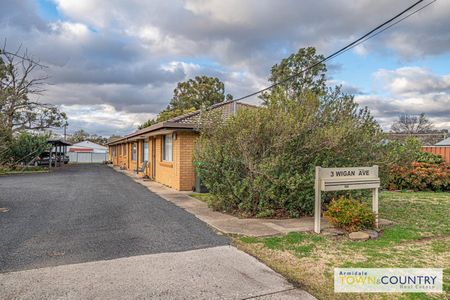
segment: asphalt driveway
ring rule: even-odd
[[[119,173],[104,165],[75,165],[50,173],[0,177],[0,207],[10,208],[8,212],[0,214],[0,273],[59,265],[111,259],[139,255],[192,250],[228,244],[227,239],[214,233],[209,227],[182,209],[162,199],[128,177]]]

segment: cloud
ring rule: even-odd
[[[380,89],[378,94],[366,95],[360,95],[355,98],[357,102],[364,106],[368,106],[374,115],[380,122],[384,128],[388,129],[394,120],[401,114],[416,114],[425,113],[435,124],[436,128],[448,128],[450,112],[450,74],[444,75],[437,75],[426,69],[419,67],[404,67],[392,70],[381,69],[374,73],[374,84]]]
[[[376,80],[380,82],[383,87],[391,93],[405,95],[405,94],[424,93],[434,93],[436,94],[450,92],[450,75],[439,76],[431,73],[431,71],[420,67],[403,67],[395,70],[391,70],[381,69],[375,73]]]
[[[319,52],[327,54],[351,41],[410,4],[411,0],[393,1],[383,0],[377,1],[363,0],[359,1],[331,0],[318,1],[274,0],[223,1],[219,0],[151,1],[129,0],[52,0],[58,10],[59,20],[47,20],[42,17],[35,2],[31,0],[4,1],[0,13],[1,38],[7,38],[9,47],[14,50],[21,44],[50,68],[46,70],[50,78],[46,93],[40,97],[41,101],[62,105],[69,111],[69,118],[75,118],[77,105],[99,109],[99,114],[103,113],[102,105],[112,107],[116,113],[134,118],[136,113],[151,116],[166,106],[177,83],[197,75],[216,76],[225,82],[227,92],[237,97],[249,93],[266,86],[271,66],[301,47],[316,46]],[[450,1],[438,1],[429,7],[354,50],[355,55],[368,56],[375,52],[392,53],[401,61],[441,55],[450,52]],[[380,70],[375,80],[388,86],[384,98],[378,98],[379,110],[389,114],[388,107],[395,112],[407,108],[402,103],[414,104],[417,109],[426,109],[426,102],[419,97],[426,94],[433,110],[446,103],[448,78],[431,76],[422,70]],[[361,95],[361,89],[350,82],[343,82],[344,91]],[[329,65],[333,81],[340,70],[340,65]],[[77,120],[75,124],[90,126],[95,123]],[[106,132],[107,125],[97,122],[99,130]],[[389,96],[397,102],[392,106]],[[256,96],[249,101],[259,102]]]
[[[70,120],[69,120],[68,133],[71,134],[79,128],[82,128],[91,134],[95,133],[103,136],[112,134],[123,135],[127,134],[135,130],[137,126],[146,120],[150,117],[155,117],[155,114],[135,113],[124,114],[116,110],[113,106],[102,104],[100,105],[63,105],[62,109],[72,116]]]

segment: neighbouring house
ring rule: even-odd
[[[427,146],[423,147],[424,151],[433,153],[439,155],[441,155],[447,163],[450,163],[450,138],[446,138],[437,143],[433,146]]]
[[[438,142],[448,137],[448,133],[446,132],[432,133],[398,133],[388,132],[387,134],[388,140],[392,140],[403,141],[408,138],[415,138],[421,141],[424,146],[432,146],[436,144]]]
[[[143,176],[147,176],[156,181],[180,191],[185,191],[192,190],[195,184],[195,170],[193,164],[193,154],[195,141],[198,135],[196,128],[200,110],[194,112],[188,113],[134,132],[122,138],[109,142],[109,158],[113,164],[122,168],[139,173]],[[254,108],[255,106],[235,101],[228,101],[211,106],[208,110],[220,110],[225,117],[232,115],[238,110],[244,108]]]
[[[450,137],[448,138],[447,138],[435,144],[435,146],[449,146],[450,148]]]
[[[95,143],[90,141],[83,141],[74,144],[71,146],[67,147],[67,153],[69,157],[69,161],[72,163],[100,163],[108,160],[108,147],[101,145]]]

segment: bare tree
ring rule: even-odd
[[[393,123],[391,127],[391,131],[395,133],[417,134],[420,133],[430,133],[433,129],[433,125],[431,121],[426,117],[424,113],[419,114],[421,115],[404,114],[399,116],[398,120]]]
[[[14,52],[7,52],[6,43],[0,51],[0,120],[1,124],[0,133],[4,139],[12,136],[14,132],[25,130],[41,130],[52,127],[60,127],[66,119],[66,115],[53,105],[39,102],[30,98],[31,95],[40,95],[44,90],[43,86],[48,78],[46,75],[37,75],[38,71],[45,67],[31,58],[26,51],[22,51],[20,47]]]

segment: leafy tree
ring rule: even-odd
[[[419,114],[421,115],[416,115],[406,114],[400,115],[398,119],[393,123],[391,127],[391,131],[395,133],[417,134],[424,133],[429,133],[433,131],[433,125],[431,121],[426,117],[424,113]]]
[[[189,109],[178,109],[164,110],[160,112],[156,118],[147,120],[147,121],[140,125],[138,128],[141,129],[145,128],[160,122],[166,121],[173,118],[187,113],[192,112],[197,110],[197,109],[193,107]]]
[[[68,142],[72,143],[72,144],[84,141],[88,139],[90,135],[85,130],[81,129],[80,129],[76,131],[67,139],[68,141]]]
[[[122,138],[122,136],[113,134],[114,135],[112,135],[108,138],[108,142],[110,142],[117,139]]]
[[[68,141],[73,144],[78,143],[84,141],[89,141],[102,145],[106,144],[108,142],[108,138],[103,137],[96,134],[90,135],[89,133],[82,129],[75,131],[68,139]]]
[[[95,134],[93,134],[89,136],[87,140],[100,145],[104,145],[108,142],[108,138]]]
[[[221,120],[220,116],[209,113],[203,114],[199,124],[200,137],[197,141],[194,157],[205,184],[213,195],[212,206],[217,209],[264,217],[286,215],[297,217],[312,212],[314,204],[314,166],[333,167],[349,167],[382,163],[385,151],[382,143],[384,136],[380,127],[366,107],[359,107],[353,96],[343,93],[339,87],[331,89],[326,88],[326,65],[320,62],[323,57],[311,47],[302,49],[274,66],[269,80],[273,83],[282,83],[261,96],[265,104],[262,108],[240,110],[233,116],[226,120]],[[301,72],[314,64],[318,65],[306,72]],[[220,120],[212,121],[215,117]]]
[[[39,75],[37,71],[42,66],[30,58],[25,51],[24,55],[18,53],[12,54],[1,48],[0,54],[0,131],[2,140],[11,140],[12,135],[16,132],[27,130],[41,130],[53,127],[60,127],[66,119],[65,113],[59,111],[56,106],[39,102],[31,99],[31,95],[39,94],[43,91],[42,86],[47,78]]]
[[[150,119],[138,127],[141,129],[150,126],[159,122],[165,121],[180,115],[197,110],[203,107],[207,107],[220,102],[232,100],[232,96],[229,94],[225,95],[225,90],[224,83],[219,80],[218,78],[205,76],[197,76],[193,79],[190,79],[184,82],[179,82],[174,90],[172,98],[167,108],[159,113],[155,119]]]
[[[224,91],[224,83],[217,78],[205,76],[197,76],[193,79],[189,79],[188,81],[178,83],[175,89],[169,105],[168,110],[172,110],[176,109],[185,110],[193,108],[199,109],[203,106],[208,107],[214,104],[222,102],[227,98],[227,100],[232,100],[230,95],[225,96]]]
[[[353,98],[337,89],[324,96],[313,94],[306,94],[301,105],[295,100],[285,100],[283,108],[276,103],[254,109],[243,109],[238,111],[236,115],[220,122],[202,122],[209,125],[200,127],[201,136],[196,142],[195,161],[200,168],[204,182],[213,196],[212,206],[217,209],[240,213],[244,215],[265,216],[287,215],[295,217],[311,213],[314,205],[314,166],[330,167],[371,165],[378,162],[383,146],[381,142],[383,138],[382,130],[366,108],[360,108]],[[203,118],[211,118],[207,113],[202,115]]]
[[[11,164],[24,163],[26,164],[32,160],[50,147],[47,141],[49,137],[48,135],[43,135],[33,134],[26,132],[21,132],[11,143],[9,149],[8,157]]]
[[[320,62],[325,56],[316,53],[316,49],[312,46],[307,48],[300,48],[297,52],[282,60],[279,64],[275,64],[271,70],[271,75],[269,79],[270,83],[281,83],[270,91],[263,93],[261,97],[266,104],[271,101],[283,101],[283,99],[295,100],[301,102],[306,93],[311,93],[321,95],[326,93],[326,73],[327,69],[325,63]],[[304,71],[313,66],[310,70]]]

